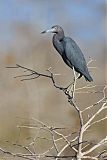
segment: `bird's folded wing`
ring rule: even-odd
[[[84,56],[82,52],[78,46],[75,42],[75,41],[68,37],[67,36],[64,40],[63,44],[64,46],[64,50],[65,48],[64,54],[66,55],[67,59],[77,71],[83,74],[83,73],[87,68],[86,62]]]

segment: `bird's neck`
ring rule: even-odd
[[[64,51],[63,44],[63,40],[65,36],[64,37],[64,33],[65,32],[61,33],[57,32],[59,33],[54,34],[53,39],[53,44],[55,48],[59,53],[61,55],[62,55]]]

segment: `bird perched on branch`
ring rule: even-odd
[[[78,72],[80,74],[78,78],[82,78],[80,77],[84,76],[86,80],[90,82],[93,81],[92,77],[90,76],[86,62],[86,61],[83,54],[81,50],[74,40],[73,39],[69,37],[65,37],[63,29],[60,26],[56,25],[54,26],[50,29],[42,32],[40,33],[47,33],[49,32],[54,33],[53,38],[53,44],[55,48],[59,53],[64,61],[69,67],[73,69],[74,68],[76,72]]]

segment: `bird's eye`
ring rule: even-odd
[[[55,30],[57,30],[57,27],[55,27]]]

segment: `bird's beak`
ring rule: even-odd
[[[50,28],[52,29],[46,30],[41,32],[41,34],[46,33],[50,33],[48,32],[53,33],[55,32],[55,28]]]

